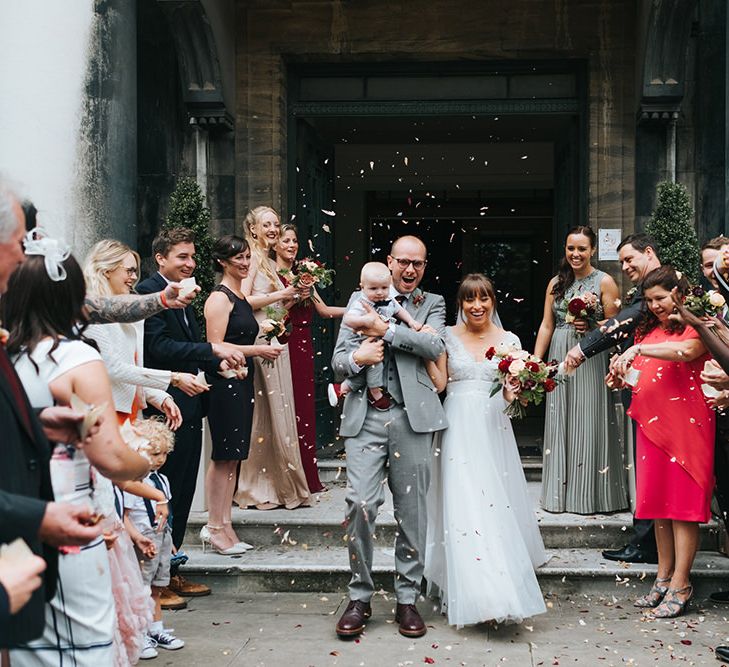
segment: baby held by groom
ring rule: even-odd
[[[360,275],[361,298],[354,302],[344,315],[343,322],[355,332],[371,324],[372,309],[386,322],[398,321],[408,325],[412,329],[419,331],[423,325],[416,321],[396,299],[397,292],[392,285],[392,278],[389,268],[381,262],[368,262],[362,267]],[[377,409],[387,409],[390,405],[384,393],[384,367],[382,362],[365,367],[358,375],[353,376],[339,384],[329,384],[329,403],[334,407],[351,391],[355,391],[366,385],[368,392],[368,399],[371,405]]]

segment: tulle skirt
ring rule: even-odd
[[[153,619],[154,604],[152,600],[150,587],[144,584],[139,565],[132,542],[126,531],[122,530],[108,553],[116,611],[116,624],[114,634],[114,665],[120,667],[137,663],[143,646],[143,640]]]
[[[527,494],[527,487],[516,443],[509,419],[504,415],[505,401],[500,393],[490,399],[490,381],[466,381],[450,382],[444,406],[450,427],[435,437],[432,479],[428,495],[428,532],[425,567],[429,593],[440,597],[443,611],[447,613],[449,623],[458,627],[490,620],[498,622],[516,622],[547,611],[534,570],[547,560],[533,507]]]

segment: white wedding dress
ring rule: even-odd
[[[517,622],[547,611],[534,570],[547,560],[533,507],[527,494],[527,486],[510,420],[503,413],[506,403],[501,392],[489,397],[498,359],[476,361],[449,327],[445,333],[449,379],[444,407],[450,427],[435,437],[432,479],[428,494],[428,524],[425,569],[429,594],[439,597],[450,624],[458,627],[490,620],[498,622]],[[520,346],[518,337],[505,331],[504,342]]]

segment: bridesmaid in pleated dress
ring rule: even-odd
[[[319,479],[316,458],[315,389],[314,364],[314,354],[312,338],[312,328],[314,312],[323,318],[342,318],[346,308],[326,305],[314,288],[312,290],[313,302],[299,303],[293,306],[289,312],[292,329],[288,344],[292,367],[295,371],[292,378],[293,384],[300,452],[309,490],[314,493],[326,490]],[[297,229],[292,223],[282,225],[280,238],[275,248],[277,268],[282,269],[292,269],[299,247]],[[281,278],[285,284],[287,279]]]
[[[608,355],[606,351],[586,361],[575,374],[570,376],[547,397],[543,452],[543,476],[541,505],[546,511],[588,514],[617,511],[628,507],[627,482],[619,442],[616,416],[610,391],[603,382],[608,368]],[[615,281],[607,274],[594,268],[590,261],[596,249],[596,236],[590,227],[578,226],[568,232],[559,272],[547,286],[543,317],[535,346],[535,354],[545,359],[563,359],[583,334],[597,325],[581,318],[568,322],[568,304],[572,298],[590,293],[597,296],[597,321],[612,317],[618,312],[618,291]]]

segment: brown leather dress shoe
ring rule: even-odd
[[[420,637],[426,634],[426,626],[414,604],[402,604],[397,603],[395,620],[399,623],[399,631],[403,636],[410,637]]]
[[[161,608],[167,610],[179,610],[187,607],[187,601],[172,591],[167,587],[160,589],[160,600]]]
[[[211,593],[211,589],[207,586],[203,584],[190,582],[180,575],[171,576],[169,587],[173,592],[186,597],[200,597],[208,595]]]
[[[371,616],[371,608],[370,603],[357,600],[351,600],[336,625],[336,631],[337,635],[344,638],[358,636],[364,631],[366,622]]]

